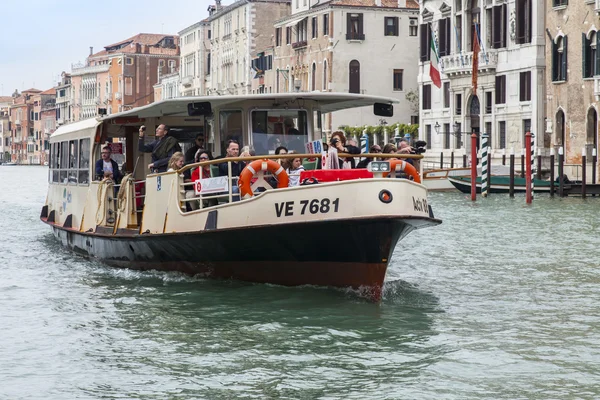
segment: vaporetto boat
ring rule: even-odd
[[[289,285],[317,285],[354,288],[374,300],[380,299],[386,272],[396,243],[413,230],[439,224],[427,202],[427,191],[410,165],[400,160],[371,162],[371,170],[340,171],[335,179],[318,179],[335,171],[306,171],[300,177],[303,184],[291,188],[281,184],[287,180],[286,172],[273,166],[274,160],[300,156],[274,156],[268,145],[275,138],[291,147],[322,139],[321,114],[349,108],[371,106],[377,115],[392,116],[394,99],[341,93],[288,93],[276,94],[182,98],[167,100],[116,114],[82,121],[60,127],[50,138],[51,147],[48,196],[40,216],[64,246],[79,254],[99,259],[111,266],[147,270],[179,271],[200,276]],[[150,133],[160,124],[169,125],[171,134],[184,144],[200,134],[205,140],[205,146],[217,153],[224,151],[228,140],[237,139],[241,148],[246,145],[255,148],[258,155],[242,158],[232,157],[187,165],[178,171],[151,174],[146,168],[151,155],[138,152],[138,128],[144,124]],[[120,186],[109,180],[94,177],[94,165],[107,141],[123,149],[125,176]],[[212,165],[213,176],[194,182],[185,181],[185,170]],[[231,172],[232,163],[240,160],[249,162],[239,181]],[[413,179],[389,179],[389,171],[406,170]],[[263,185],[268,171],[275,173],[279,189]],[[215,164],[227,162],[228,176],[216,176]],[[242,187],[242,198],[237,201],[236,187]],[[319,159],[321,154],[301,156]],[[188,206],[195,201],[198,209]]]

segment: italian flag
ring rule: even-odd
[[[439,69],[439,57],[437,53],[433,35],[431,35],[430,48],[431,52],[430,61],[430,77],[434,85],[441,89],[441,81]]]

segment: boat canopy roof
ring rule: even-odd
[[[87,132],[89,137],[94,137],[96,131],[96,127],[101,124],[100,120],[96,118],[91,118],[60,126],[51,136],[50,139],[52,141],[61,141],[70,139],[74,138],[75,139],[86,137],[86,135],[82,135],[83,130]]]
[[[273,105],[293,105],[296,101],[300,106],[309,105],[304,102],[311,102],[316,103],[322,112],[327,113],[349,108],[371,106],[377,103],[393,104],[400,102],[396,99],[392,98],[346,93],[295,92],[291,93],[281,93],[245,95],[205,96],[183,97],[159,101],[140,107],[103,117],[102,120],[110,120],[120,117],[131,117],[144,118],[168,116],[188,116],[188,104],[194,102],[211,102],[211,108],[240,108],[254,101],[273,101]]]

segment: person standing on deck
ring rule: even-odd
[[[171,136],[167,136],[169,128],[164,124],[160,124],[156,129],[156,139],[152,142],[146,145],[144,142],[145,126],[140,127],[139,134],[139,139],[138,150],[141,152],[152,153],[152,162],[147,167],[153,172],[166,172],[168,167],[168,163],[172,155],[177,152],[181,152],[181,148],[176,139]]]

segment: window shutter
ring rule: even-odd
[[[558,80],[557,73],[558,55],[556,43],[552,39],[551,46],[551,58],[552,66],[551,77],[552,81],[556,81]]]
[[[428,59],[427,55],[429,44],[427,41],[428,31],[428,25],[426,24],[421,24],[420,28],[420,61],[427,61]]]
[[[442,19],[438,20],[438,34],[439,46],[438,50],[439,54],[440,57],[446,55],[445,50],[445,19]]]
[[[395,35],[398,36],[399,36],[399,18],[397,17],[394,19],[395,23]]]
[[[504,4],[500,7],[502,7],[502,18],[501,22],[502,26],[501,25],[502,39],[502,43],[501,47],[504,48],[507,46],[507,6],[508,5]]]
[[[567,36],[565,35],[563,39],[564,40],[563,59],[563,63],[562,74],[563,72],[562,80],[567,81],[568,77],[567,76],[567,67],[568,63],[567,61],[568,47]]]
[[[596,71],[594,71],[594,75],[600,75],[600,36],[597,31],[596,34]]]
[[[526,20],[525,18],[526,24],[526,42],[531,44],[532,40],[532,0],[526,0],[526,4],[525,9],[527,13]]]
[[[347,13],[347,35],[350,35],[352,33],[351,22],[351,13]]]
[[[492,48],[501,48],[501,29],[500,31],[501,25],[501,6],[493,6],[492,29]]]
[[[451,31],[451,21],[449,16],[447,19],[446,17],[446,44],[447,54],[450,54],[451,52],[451,36],[452,38]]]
[[[582,33],[582,74],[583,78],[589,77],[589,67],[587,58],[588,56],[587,52],[588,53],[587,49],[589,48],[589,44],[585,33]]]
[[[525,101],[526,97],[526,92],[525,94],[526,87],[525,76],[525,72],[521,72],[520,75],[520,102]]]
[[[358,28],[359,32],[358,31],[359,35],[362,35],[364,33],[363,30],[363,14],[361,13],[362,14],[358,14],[359,18],[359,24]]]

